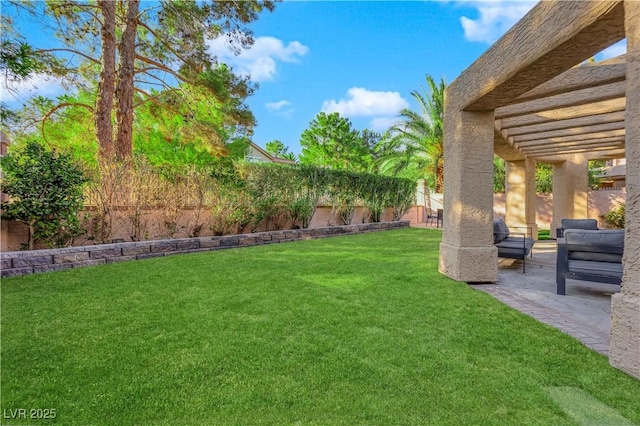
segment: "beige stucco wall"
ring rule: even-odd
[[[588,205],[587,218],[597,219],[600,228],[605,228],[606,224],[601,216],[620,204],[626,202],[626,188],[613,190],[589,191],[587,195],[588,201]],[[540,229],[549,229],[553,220],[552,214],[553,208],[553,194],[536,194],[536,223]],[[494,217],[504,218],[505,214],[505,193],[494,194]]]
[[[626,200],[626,189],[619,190],[590,191],[588,195],[589,203],[588,217],[598,219],[600,228],[607,227],[601,216],[608,211]],[[16,222],[2,221],[1,251],[11,251],[20,249],[20,245],[27,241],[27,231],[26,226]],[[540,229],[548,229],[552,221],[552,194],[536,194],[536,223]],[[158,213],[151,211],[146,211],[143,217],[147,224],[148,232],[148,239],[168,238],[167,232]],[[331,206],[318,206],[310,224],[310,228],[316,228],[339,224],[339,220],[332,211]],[[115,229],[113,238],[120,238],[130,242],[129,223],[124,214],[115,221]],[[425,208],[423,204],[411,207],[401,220],[408,220],[413,224],[425,222]],[[188,236],[188,226],[194,222],[194,210],[183,212],[180,228],[174,237],[179,238],[184,238]],[[494,194],[493,209],[495,217],[505,218],[505,193]],[[213,234],[209,227],[210,213],[208,209],[202,211],[201,222],[205,223],[200,236],[208,236]],[[428,195],[433,209],[440,209],[443,205],[443,194],[436,194],[432,193]],[[354,213],[352,223],[362,223],[362,208],[357,207]],[[86,237],[78,237],[74,245],[93,244]],[[383,222],[392,219],[392,210],[387,210],[382,217]],[[260,231],[266,230],[260,227]]]
[[[20,250],[21,246],[28,241],[28,229],[23,223],[2,220],[1,248],[2,252]],[[164,219],[161,212],[154,210],[144,210],[141,217],[145,232],[142,240],[156,240],[171,237],[164,225]],[[331,206],[318,206],[310,224],[309,228],[319,228],[344,224]],[[121,239],[127,242],[131,241],[131,222],[126,211],[120,211],[115,214],[113,224],[112,239]],[[172,238],[185,238],[189,237],[190,230],[196,222],[194,209],[183,211],[180,217],[177,231]],[[207,209],[202,209],[198,223],[204,224],[199,236],[212,236],[211,223],[211,211]],[[356,207],[353,214],[351,224],[372,222],[369,217],[363,214],[363,207]],[[415,222],[421,221],[418,215],[422,210],[422,206],[415,206],[401,219]],[[91,245],[95,243],[86,234],[74,239],[73,246]],[[262,225],[256,229],[245,228],[239,231],[245,233],[267,231],[266,226]],[[381,221],[391,221],[393,217],[392,209],[387,209],[381,217]],[[280,225],[284,229],[290,229],[292,224],[288,221]],[[89,222],[84,222],[85,229],[89,226]],[[43,245],[37,248],[45,248]]]

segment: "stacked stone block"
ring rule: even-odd
[[[53,271],[102,264],[172,255],[223,249],[319,238],[341,235],[354,234],[383,230],[405,228],[409,226],[409,221],[372,223],[338,226],[322,228],[274,231],[249,234],[148,241],[108,244],[54,249],[0,253],[1,276],[6,277]]]

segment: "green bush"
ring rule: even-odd
[[[494,193],[505,193],[506,175],[506,168],[504,160],[498,156],[494,155],[494,161],[493,190]]]
[[[393,208],[393,220],[398,221],[403,216],[404,216],[415,201],[415,182],[407,179],[395,179],[391,181],[387,187],[387,205]]]
[[[380,221],[383,211],[390,206],[394,209],[394,219],[398,221],[414,201],[415,184],[412,180],[341,170],[336,170],[306,165],[285,165],[268,163],[222,162],[210,173],[217,183],[218,201],[213,207],[214,232],[226,233],[235,228],[241,229],[248,225],[252,231],[262,225],[268,230],[281,229],[290,221],[294,227],[308,228],[320,198],[325,196],[331,202],[333,210],[344,224],[352,224],[355,207],[361,204],[368,209],[368,216],[363,215],[362,220]]]
[[[228,158],[221,158],[211,170],[210,175],[213,180],[214,187],[213,192],[211,224],[210,225],[211,229],[215,235],[231,234],[241,232],[244,227],[249,224],[254,216],[254,206],[247,193],[245,181],[236,163]]]
[[[3,176],[3,192],[9,195],[10,200],[2,205],[3,215],[7,218],[25,223],[29,228],[28,250],[33,250],[39,241],[51,247],[70,245],[74,236],[82,233],[77,214],[83,208],[83,194],[82,189],[85,179],[79,167],[71,161],[69,156],[45,149],[41,144],[32,140],[20,149],[13,150],[1,160]]]
[[[605,214],[604,218],[607,224],[614,228],[623,229],[625,224],[625,218],[626,204],[622,203]]]
[[[294,198],[290,206],[292,221],[292,226],[297,227],[308,228],[312,219],[321,196],[325,194],[328,184],[330,173],[329,169],[299,164],[299,165],[289,168],[295,172],[292,187],[294,190]]]

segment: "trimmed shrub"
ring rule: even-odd
[[[29,229],[29,237],[26,247],[32,251],[39,241],[51,247],[70,245],[74,237],[82,233],[77,213],[83,208],[83,196],[82,189],[85,179],[80,169],[69,156],[45,149],[40,143],[33,141],[28,143],[21,149],[12,151],[2,159],[3,183],[3,192],[9,195],[10,200],[2,205],[3,216],[25,223]]]
[[[223,162],[211,173],[217,183],[217,191],[220,195],[214,209],[215,233],[227,233],[231,228],[248,226],[252,232],[260,226],[264,226],[266,230],[280,230],[289,222],[294,227],[308,228],[319,200],[324,197],[332,204],[332,216],[337,215],[340,224],[352,224],[356,205],[364,205],[368,211],[360,220],[379,222],[385,209],[391,207],[394,211],[394,220],[399,220],[413,203],[416,184],[412,180],[341,170],[335,170],[306,165],[287,165],[268,163]]]
[[[608,225],[614,228],[623,229],[625,225],[625,218],[626,204],[622,203],[605,214],[604,217],[605,220]]]

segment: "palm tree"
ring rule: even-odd
[[[420,91],[413,91],[411,94],[418,104],[421,111],[417,112],[406,108],[400,111],[399,117],[402,121],[390,128],[378,147],[380,157],[377,163],[378,170],[383,173],[391,171],[395,174],[401,174],[419,179],[425,179],[429,187],[438,193],[442,192],[444,183],[443,178],[444,156],[443,144],[444,124],[444,92],[446,84],[443,78],[438,85],[430,75],[425,75],[429,91],[422,85]]]

